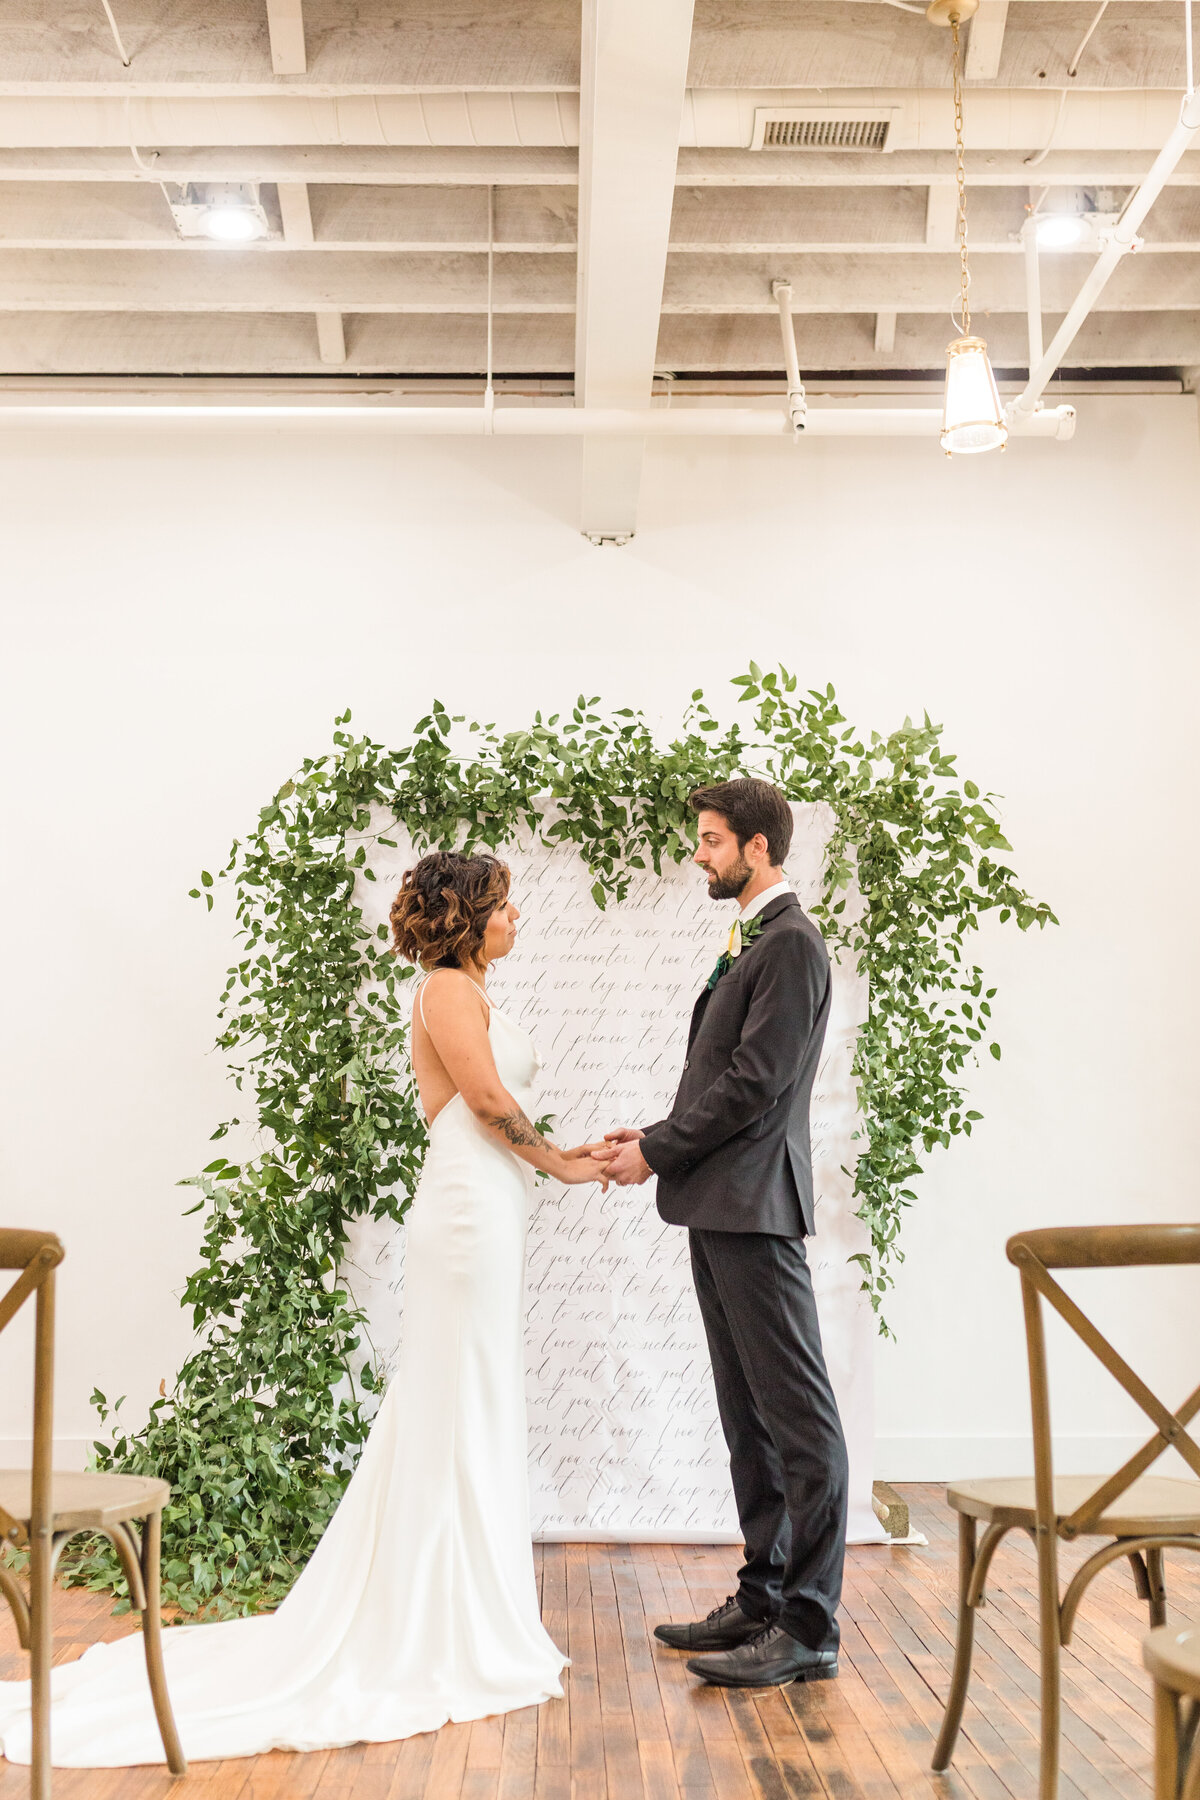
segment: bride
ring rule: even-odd
[[[564,1151],[541,1137],[528,1116],[538,1057],[526,1033],[490,1003],[484,983],[489,966],[514,948],[519,912],[509,895],[509,871],[492,856],[433,853],[406,873],[391,912],[394,950],[428,972],[417,992],[411,1042],[413,1071],[429,1130],[428,1156],[408,1218],[403,1336],[399,1362],[349,1486],[310,1562],[278,1610],[270,1615],[168,1631],[164,1640],[167,1677],[184,1753],[196,1761],[396,1739],[558,1698],[564,1658],[542,1627],[535,1584],[528,1502],[522,1317],[525,1232],[534,1169],[571,1184],[598,1179],[592,1145]],[[115,1767],[164,1761],[137,1636],[91,1647],[79,1661],[53,1670],[52,1759],[57,1766]],[[0,1747],[11,1762],[30,1761],[29,1683],[0,1683]]]

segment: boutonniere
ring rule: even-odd
[[[720,958],[707,984],[709,992],[732,966],[733,962],[763,931],[764,922],[761,915],[757,915],[748,921],[736,920],[731,928],[727,948]]]

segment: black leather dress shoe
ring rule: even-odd
[[[732,1596],[711,1611],[704,1620],[685,1624],[666,1624],[655,1627],[654,1637],[673,1648],[703,1651],[707,1650],[718,1651],[734,1648],[763,1631],[768,1621],[752,1618],[742,1611],[736,1596]]]
[[[813,1651],[792,1637],[780,1625],[769,1625],[738,1646],[725,1652],[690,1659],[686,1667],[712,1685],[756,1688],[782,1686],[793,1682],[835,1678],[838,1674],[838,1654],[836,1650]]]

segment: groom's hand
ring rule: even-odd
[[[622,1144],[639,1140],[644,1136],[644,1132],[637,1128],[619,1128],[605,1134],[605,1144]]]
[[[593,1153],[600,1159],[605,1159],[607,1179],[621,1186],[639,1185],[648,1179],[652,1172],[638,1148],[638,1141],[643,1135],[640,1131],[627,1129],[606,1134],[606,1143],[617,1147]]]

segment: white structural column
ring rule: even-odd
[[[302,0],[266,0],[273,72],[280,75],[306,73],[306,52],[302,8]]]
[[[881,311],[875,315],[874,349],[877,354],[892,354],[895,346],[897,315],[896,311]]]
[[[277,188],[284,239],[288,244],[311,245],[314,241],[314,232],[307,184],[280,182]],[[343,319],[339,311],[323,311],[315,315],[319,355],[322,362],[329,364],[342,364],[347,360]]]
[[[583,0],[575,382],[577,405],[592,408],[648,408],[651,399],[691,35],[693,0]],[[581,530],[594,540],[626,541],[635,527],[644,446],[640,439],[584,442]]]

